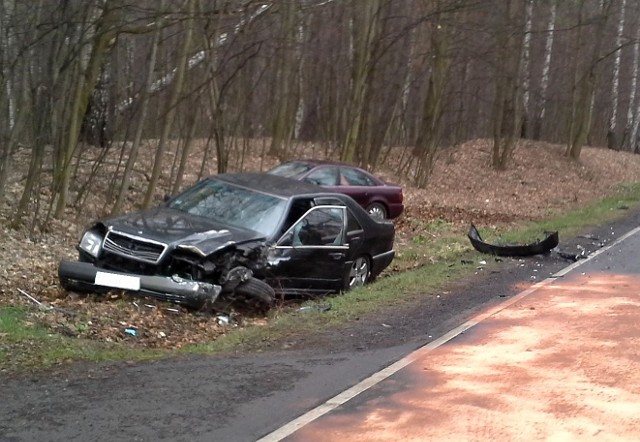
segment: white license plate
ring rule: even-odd
[[[97,285],[109,287],[136,291],[140,289],[140,278],[138,277],[111,273],[98,271],[95,277],[95,284]]]

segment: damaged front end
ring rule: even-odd
[[[65,289],[86,291],[91,290],[101,290],[120,289],[165,301],[192,306],[215,302],[222,289],[220,285],[199,281],[188,280],[175,275],[171,276],[139,275],[109,270],[103,270],[97,267],[92,263],[84,262],[62,261],[59,266],[58,271],[59,279]]]
[[[261,271],[266,265],[266,244],[261,240],[244,241],[241,245],[232,241],[226,231],[205,232],[164,243],[157,240],[116,230],[103,224],[98,224],[85,233],[78,246],[80,261],[63,261],[59,264],[58,273],[61,285],[68,290],[105,292],[114,289],[120,289],[132,293],[193,307],[211,305],[221,294],[233,292],[240,284],[249,280],[255,271]]]

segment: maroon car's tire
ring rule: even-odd
[[[388,213],[386,207],[381,203],[372,203],[367,207],[367,211],[371,217],[377,220],[382,220],[387,219]]]
[[[368,257],[364,255],[361,255],[353,261],[346,273],[343,280],[343,291],[348,291],[355,288],[363,286],[371,280],[371,270],[370,261]]]
[[[261,280],[252,277],[247,280],[239,284],[235,289],[235,295],[245,298],[249,303],[256,304],[256,306],[267,309],[273,306],[275,299],[275,290],[269,285]]]

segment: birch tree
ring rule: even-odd
[[[637,153],[638,145],[638,127],[640,123],[640,102],[636,103],[636,90],[638,86],[638,74],[640,62],[640,20],[637,25],[636,33],[633,46],[632,69],[632,74],[630,84],[629,101],[623,138],[623,145],[626,149]]]
[[[622,38],[625,26],[625,22],[626,0],[621,0],[620,13],[617,25],[617,30],[615,42],[614,63],[611,87],[611,97],[612,101],[611,106],[611,114],[608,127],[607,136],[607,144],[610,149],[618,149],[618,138],[616,132],[619,94],[619,86],[620,70],[622,47]]]
[[[550,75],[550,69],[551,65],[554,39],[557,10],[557,0],[551,0],[549,16],[548,22],[546,28],[546,33],[542,72],[541,71],[539,100],[538,102],[533,131],[533,139],[540,139],[542,126],[545,116],[547,104],[547,97]]]
[[[522,69],[521,73],[523,94],[522,109],[523,113],[522,118],[522,127],[521,134],[527,139],[530,135],[530,120],[529,116],[530,96],[530,56],[531,36],[533,17],[533,12],[534,0],[526,0],[525,17],[525,24],[522,48],[522,59],[521,61]]]

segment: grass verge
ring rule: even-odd
[[[332,305],[329,311],[307,311],[302,313],[295,309],[274,310],[265,325],[245,327],[230,331],[217,341],[184,347],[179,353],[217,353],[229,351],[258,349],[270,346],[272,342],[286,337],[311,333],[330,327],[339,327],[355,319],[391,306],[411,303],[416,297],[440,292],[449,280],[464,276],[476,268],[471,265],[459,265],[461,258],[472,252],[465,235],[458,227],[440,221],[425,226],[424,233],[415,237],[403,247],[394,263],[395,272],[366,287],[342,295],[305,303],[306,306]],[[67,337],[47,330],[37,324],[31,311],[17,307],[0,307],[0,370],[7,372],[29,369],[40,369],[70,361],[101,361],[153,359],[175,355],[177,351],[134,348],[125,343],[110,344]],[[502,241],[514,243],[530,242],[544,231],[559,230],[562,238],[572,237],[586,228],[602,224],[625,215],[621,209],[640,206],[640,184],[620,186],[615,195],[585,207],[559,214],[552,215],[542,221],[531,222],[507,229],[501,228],[490,232],[485,239],[498,238]]]
[[[34,321],[33,312],[21,307],[0,307],[0,370],[7,372],[13,372],[34,369],[43,369],[66,362],[82,360],[96,362],[135,359],[135,360],[154,359],[162,356],[163,352],[144,349],[136,349],[126,346],[66,337],[60,334],[51,332]]]

